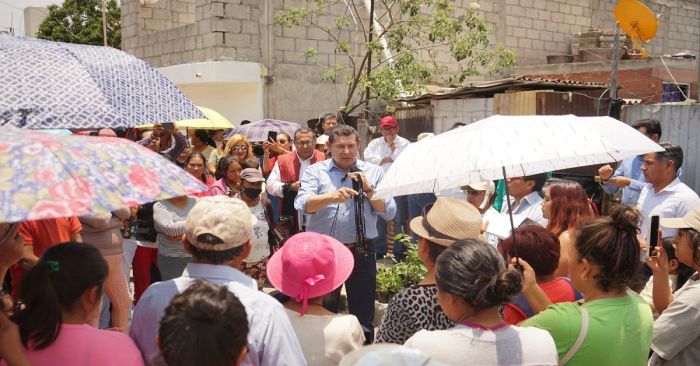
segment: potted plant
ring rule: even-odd
[[[393,296],[408,287],[416,284],[424,278],[427,272],[420,259],[417,252],[417,245],[413,240],[411,236],[404,233],[396,234],[394,239],[399,241],[403,244],[406,254],[405,260],[400,262],[393,259],[393,264],[388,266],[380,266],[377,270],[377,277],[376,298],[379,302],[388,303]]]

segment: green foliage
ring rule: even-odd
[[[421,93],[426,83],[445,83],[455,86],[463,85],[467,78],[482,75],[497,75],[516,63],[516,55],[501,45],[492,45],[489,36],[492,27],[479,13],[478,7],[469,7],[456,11],[455,0],[375,0],[375,15],[379,24],[380,37],[373,31],[373,40],[369,41],[370,23],[362,0],[315,0],[309,2],[309,6],[294,8],[277,12],[275,16],[275,22],[283,28],[306,26],[326,32],[329,40],[335,43],[334,51],[335,57],[329,57],[329,64],[320,64],[315,56],[305,52],[305,59],[324,69],[320,79],[331,82],[346,81],[348,85],[348,92],[340,109],[349,114],[372,98],[390,103],[400,95]],[[334,14],[332,9],[345,9],[344,15],[328,17],[329,13]],[[391,59],[386,59],[384,44],[391,53]],[[367,76],[367,65],[371,56],[371,69]],[[363,93],[368,86],[370,90],[370,96]]]
[[[417,244],[413,241],[411,236],[406,234],[396,234],[395,239],[400,241],[404,246],[406,253],[406,257],[404,261],[398,262],[394,260],[394,265],[385,267],[380,266],[377,271],[377,298],[381,300],[387,300],[404,289],[420,282],[426,275],[427,271],[420,260],[417,251]]]
[[[48,7],[49,14],[39,27],[37,38],[54,41],[94,45],[103,45],[103,31],[101,5],[101,0],[67,0],[61,5],[52,5]],[[108,45],[115,48],[121,48],[121,13],[117,0],[106,0],[107,18],[107,35]]]

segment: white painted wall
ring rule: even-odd
[[[198,63],[183,64],[165,67],[157,69],[162,73],[172,82],[178,86],[183,93],[197,105],[206,107],[215,110],[225,116],[235,125],[239,125],[242,120],[256,121],[264,118],[263,101],[263,79],[264,69],[260,64],[249,62],[225,61],[210,61]]]

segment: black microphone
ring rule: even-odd
[[[362,192],[362,183],[361,179],[357,179],[352,181],[353,185],[353,190],[354,190],[361,194]],[[349,169],[349,173],[361,172],[362,170],[359,169],[356,164],[352,164]]]

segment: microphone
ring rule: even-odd
[[[362,192],[362,181],[359,179],[352,181],[353,186],[353,190],[354,190],[361,194]],[[361,172],[362,170],[359,169],[356,164],[352,164],[349,169],[349,173]]]

